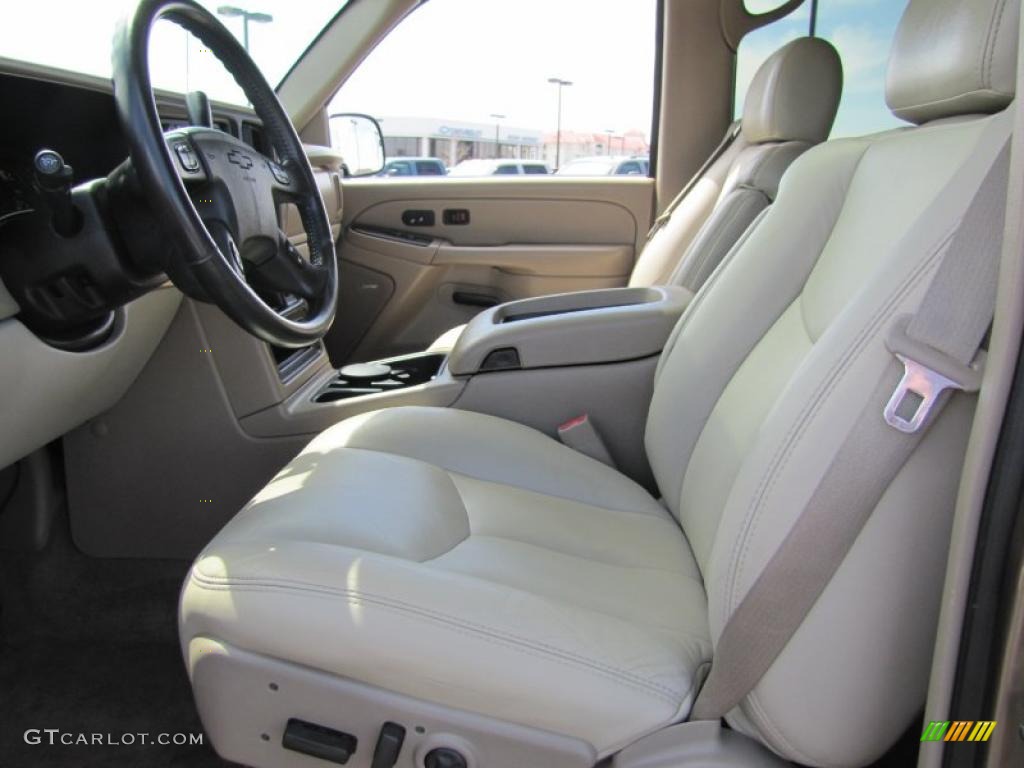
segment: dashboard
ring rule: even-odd
[[[58,151],[73,168],[76,183],[105,176],[128,157],[128,145],[117,116],[110,81],[53,70],[51,79],[46,76],[49,71],[41,68],[29,68],[19,63],[0,60],[0,100],[5,118],[0,124],[0,238],[4,222],[10,218],[30,211],[39,205],[32,183],[31,159],[39,149],[49,148]],[[223,104],[213,104],[214,122],[218,128],[241,139],[261,152],[267,150],[261,125],[250,110]],[[184,101],[180,95],[157,92],[158,108],[165,131],[187,125]]]
[[[119,402],[151,357],[180,309],[183,295],[160,275],[151,278],[139,295],[114,312],[109,333],[97,343],[70,351],[39,335],[24,321],[24,313],[0,280],[0,390],[6,394],[0,403],[0,468],[21,458]],[[72,168],[75,184],[106,177],[129,157],[128,143],[117,116],[111,81],[0,59],[0,101],[5,120],[0,121],[0,273],[6,273],[9,258],[31,264],[41,261],[22,247],[24,231],[40,227],[40,215],[47,210],[34,183],[32,160],[43,147],[58,151]],[[243,108],[214,103],[213,110],[217,126],[259,148],[264,136],[254,114]],[[156,97],[161,120],[170,128],[185,120],[186,112],[183,96],[157,92]],[[102,243],[80,236],[61,245],[91,263],[101,263],[106,249]]]

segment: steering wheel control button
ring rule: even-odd
[[[428,752],[424,759],[425,768],[467,768],[467,762],[464,756],[456,750],[446,747],[439,747]]]
[[[339,372],[340,377],[346,380],[354,383],[369,382],[388,378],[391,374],[392,370],[389,365],[381,363],[357,363],[344,366]]]
[[[275,179],[280,183],[284,185],[291,185],[291,178],[287,171],[279,164],[272,161],[269,164],[271,172]]]
[[[174,146],[175,152],[183,169],[188,172],[194,173],[200,171],[200,165],[198,157],[189,145],[185,143],[176,143]]]
[[[282,738],[282,746],[287,749],[343,765],[347,763],[356,750],[358,741],[355,736],[323,726],[292,718],[288,722]]]

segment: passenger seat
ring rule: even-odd
[[[680,285],[695,293],[760,214],[774,201],[782,176],[793,161],[810,148],[828,138],[835,117],[842,90],[843,73],[840,58],[833,46],[821,38],[803,37],[789,43],[772,54],[756,72],[747,93],[741,122],[733,124],[704,166],[660,216],[636,262],[629,282],[629,286]],[[456,326],[439,337],[429,348],[435,351],[449,351],[465,326]]]
[[[840,58],[833,46],[821,38],[803,37],[788,43],[769,57],[755,75],[748,90],[738,134],[730,144],[728,134],[703,171],[684,188],[655,225],[629,279],[629,286],[680,285],[696,292],[758,215],[774,201],[780,180],[792,162],[811,147],[829,138],[842,90],[843,73]]]

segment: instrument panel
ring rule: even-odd
[[[34,194],[26,180],[24,173],[16,171],[12,165],[0,164],[0,227],[9,219],[16,216],[33,212],[37,205]]]

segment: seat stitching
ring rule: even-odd
[[[501,541],[506,541],[530,547],[595,564],[619,569],[637,571],[646,571],[667,574],[676,577],[682,577],[703,585],[701,578],[691,576],[685,572],[650,566],[621,564],[584,555],[577,554],[512,536],[489,534],[480,534],[474,533],[471,538],[480,539],[491,539]],[[442,557],[455,549],[453,548],[438,557]]]
[[[585,501],[568,497],[555,495],[520,486],[470,475],[458,471],[445,469],[431,464],[452,477],[462,477],[476,482],[489,484],[505,488],[510,488],[527,493],[554,498],[587,507],[592,507],[601,511],[629,517],[641,516],[648,519],[669,525],[676,532],[682,534],[682,530],[677,521],[668,511],[659,505],[661,511],[667,513],[663,516],[641,511],[636,511],[605,507]],[[453,480],[453,484],[457,486],[457,482]],[[462,495],[460,490],[460,499]]]
[[[698,286],[704,282],[698,279],[704,272],[707,265],[717,253],[717,250],[741,214],[746,212],[745,198],[740,197],[736,204],[726,211],[724,219],[719,220],[717,230],[711,236],[711,241],[687,264],[687,255],[695,243],[699,243],[702,232],[698,232],[697,237],[684,254],[680,265],[685,279],[681,281],[687,288],[694,284]],[[714,213],[703,225],[702,230],[714,222]],[[741,187],[756,193],[760,191],[750,187]]]
[[[448,474],[460,475],[475,480],[518,489],[540,495],[572,502],[606,511],[635,515],[643,515],[657,519],[665,519],[651,512],[633,509],[627,509],[605,506],[598,503],[540,490],[508,482],[500,481],[478,476],[464,472],[450,469],[442,465],[433,463],[417,457],[395,451],[359,446],[344,445],[339,447],[346,450],[353,450],[366,451],[385,455],[396,456],[432,467]],[[667,511],[651,497],[660,511]],[[540,434],[551,441],[550,437],[541,432]]]
[[[283,591],[304,592],[345,598],[349,602],[364,602],[419,618],[437,622],[463,634],[478,636],[487,641],[506,645],[511,648],[579,665],[647,692],[677,706],[685,695],[673,688],[589,657],[535,640],[526,639],[508,632],[450,616],[421,606],[412,605],[396,599],[372,594],[361,590],[345,589],[290,579],[237,576],[226,578],[208,576],[193,568],[191,579],[199,588],[215,591],[239,591],[268,592]]]
[[[737,558],[750,526],[751,514],[749,507],[739,536],[733,545],[726,575],[725,599],[719,611],[720,619],[724,622],[731,612],[737,580]],[[846,180],[846,192],[850,189],[865,158],[875,145],[873,142],[863,142],[863,147]],[[821,249],[822,254],[835,235],[835,228],[845,208],[845,199],[833,219],[831,232],[824,238]],[[768,465],[768,472],[778,458],[796,426],[793,425],[776,451]],[[792,301],[797,302],[801,300],[808,281],[813,270],[813,266],[805,279],[804,286]],[[766,480],[766,475],[759,484],[755,496],[755,500]],[[806,321],[803,317],[803,307],[801,302],[801,321],[806,328]],[[853,143],[860,143],[860,139],[838,140]],[[770,327],[761,335],[762,340]],[[758,340],[751,349],[757,346]],[[709,605],[709,615],[711,610]]]
[[[984,44],[981,62],[984,66],[984,70],[981,74],[981,82],[983,87],[992,88],[992,72],[997,42],[1003,19],[1006,4],[1006,0],[1000,0],[998,9],[994,13],[989,24],[989,31]]]
[[[747,698],[751,708],[751,716],[755,723],[766,729],[773,738],[795,759],[801,763],[809,765],[814,763],[815,759],[805,753],[791,742],[773,720],[768,716],[765,708],[758,697],[755,688]]]
[[[755,529],[761,513],[778,480],[807,429],[823,405],[837,380],[858,360],[875,336],[878,328],[899,308],[899,303],[920,281],[943,251],[956,229],[955,224],[952,229],[942,240],[932,253],[915,268],[905,283],[892,293],[859,332],[857,336],[842,355],[827,372],[804,408],[794,421],[769,464],[747,513],[742,535],[733,549],[736,568],[732,573],[729,605],[730,611],[735,606],[740,574],[744,571]]]
[[[750,239],[745,239],[730,251],[721,264],[698,291],[677,322],[667,341],[655,373],[655,382],[659,380],[663,370],[663,361],[670,356],[683,332],[696,312],[712,289],[726,272],[726,268],[747,245]],[[846,182],[847,191],[864,157],[872,146],[872,142],[866,141],[862,138],[834,139],[830,144],[865,144]],[[834,232],[834,227],[844,206],[840,206],[833,222],[833,231],[825,239],[822,248],[826,247]],[[765,209],[770,213],[772,205]],[[756,340],[753,346],[758,345]]]

